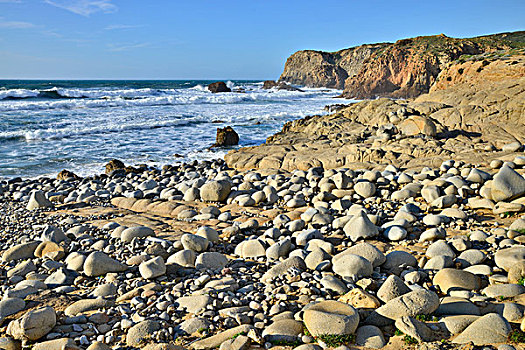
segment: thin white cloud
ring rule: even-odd
[[[113,0],[44,0],[44,2],[50,5],[58,7],[74,13],[80,15],[87,17],[92,14],[97,12],[110,13],[114,12],[118,10],[117,6],[110,2]]]
[[[142,43],[117,45],[113,44],[108,45],[108,51],[114,52],[118,52],[136,49],[139,48],[150,47],[152,43],[146,42]]]
[[[122,30],[138,28],[144,27],[144,25],[135,25],[117,24],[112,24],[114,25],[110,25],[104,28],[106,30]]]
[[[41,30],[41,34],[45,35],[50,37],[61,38],[64,36],[56,30],[54,29],[47,29],[42,31]]]
[[[35,26],[33,23],[20,21],[2,21],[0,18],[0,28],[11,29],[23,29],[34,28]]]

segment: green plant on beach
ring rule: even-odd
[[[402,336],[404,333],[398,329],[396,328],[394,332],[394,335],[397,336]]]
[[[353,334],[325,334],[315,337],[315,338],[324,342],[327,346],[332,347],[338,347],[338,346],[347,344],[352,343],[355,341],[355,335]]]
[[[525,277],[521,277],[517,282],[517,284],[524,285],[525,285]]]
[[[306,327],[307,326],[303,326],[303,333],[304,335],[312,337],[311,333],[309,331]]]
[[[419,314],[421,315],[416,315],[416,317],[415,318],[420,321],[426,321],[431,322],[437,321],[437,317],[432,315]]]
[[[411,345],[418,344],[418,340],[408,335],[405,335],[403,338],[404,343],[408,345]]]
[[[509,333],[508,338],[509,341],[515,343],[525,343],[525,333],[520,330],[516,329]]]
[[[292,341],[274,340],[272,341],[270,341],[270,343],[276,346],[290,346],[294,348],[301,345],[302,343],[302,342],[298,340]]]
[[[231,339],[235,339],[240,336],[242,335],[246,335],[246,332],[240,332],[236,334],[231,337]]]

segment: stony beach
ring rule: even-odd
[[[325,170],[319,167],[291,172],[238,171],[228,168],[223,160],[176,165],[157,169],[142,167],[124,169],[119,161],[108,163],[107,173],[82,179],[63,171],[57,179],[11,180],[1,183],[2,263],[1,268],[2,288],[0,349],[69,349],[206,349],[291,348],[316,350],[322,348],[449,349],[494,344],[499,349],[522,348],[512,343],[523,340],[525,296],[525,221],[519,214],[525,207],[525,155],[516,151],[513,161],[493,161],[487,169],[451,159],[437,168],[403,171],[390,164],[381,170]]]

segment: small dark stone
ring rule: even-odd
[[[112,159],[112,160],[108,162],[105,166],[106,172],[108,175],[114,171],[118,169],[124,169],[125,167],[124,163],[121,161],[117,159]]]
[[[22,182],[23,181],[21,177],[16,177],[11,179],[10,179],[6,182],[9,184],[14,184],[20,182]]]
[[[81,178],[72,172],[65,169],[64,169],[57,175],[57,179],[60,180],[74,179],[78,179]]]

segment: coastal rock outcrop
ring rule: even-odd
[[[281,81],[282,82],[277,82],[272,80],[268,80],[263,82],[263,89],[271,89],[275,88],[278,90],[297,91],[301,92],[304,91],[300,89],[292,86]]]
[[[207,89],[213,93],[230,92],[231,92],[231,89],[222,81],[218,81],[220,82],[215,82],[208,85]]]
[[[106,174],[109,174],[116,170],[120,170],[120,169],[124,170],[125,168],[125,164],[121,161],[117,159],[111,159],[105,166]]]
[[[357,74],[362,68],[365,61],[376,51],[387,44],[377,44],[373,45],[365,45],[340,51],[333,53],[309,50],[299,51],[294,54],[287,59],[284,70],[278,81],[283,81],[294,84],[303,85],[311,87],[327,87],[340,89],[344,89],[345,80],[350,76]]]
[[[226,126],[228,127],[221,128],[217,128],[216,141],[210,148],[218,147],[231,146],[237,145],[239,142],[239,136],[235,130],[230,126]]]
[[[395,164],[409,168],[439,164],[453,155],[456,160],[487,164],[500,157],[511,157],[525,142],[525,106],[523,97],[525,93],[525,55],[515,54],[507,57],[482,55],[471,58],[470,63],[454,63],[444,70],[438,79],[439,86],[413,100],[395,100],[383,98],[352,103],[332,114],[323,116],[312,116],[285,123],[280,132],[268,138],[263,145],[232,150],[225,157],[228,165],[240,169],[282,169],[290,171],[297,169],[304,170],[320,166],[326,169],[345,167],[351,168],[364,167],[372,168],[380,164]],[[441,84],[442,80],[447,81],[448,76],[463,67],[462,80],[453,85]],[[477,68],[483,65],[483,60],[489,61],[480,72]]]
[[[64,169],[57,175],[57,179],[59,180],[78,179],[79,179],[78,175],[68,170]]]

